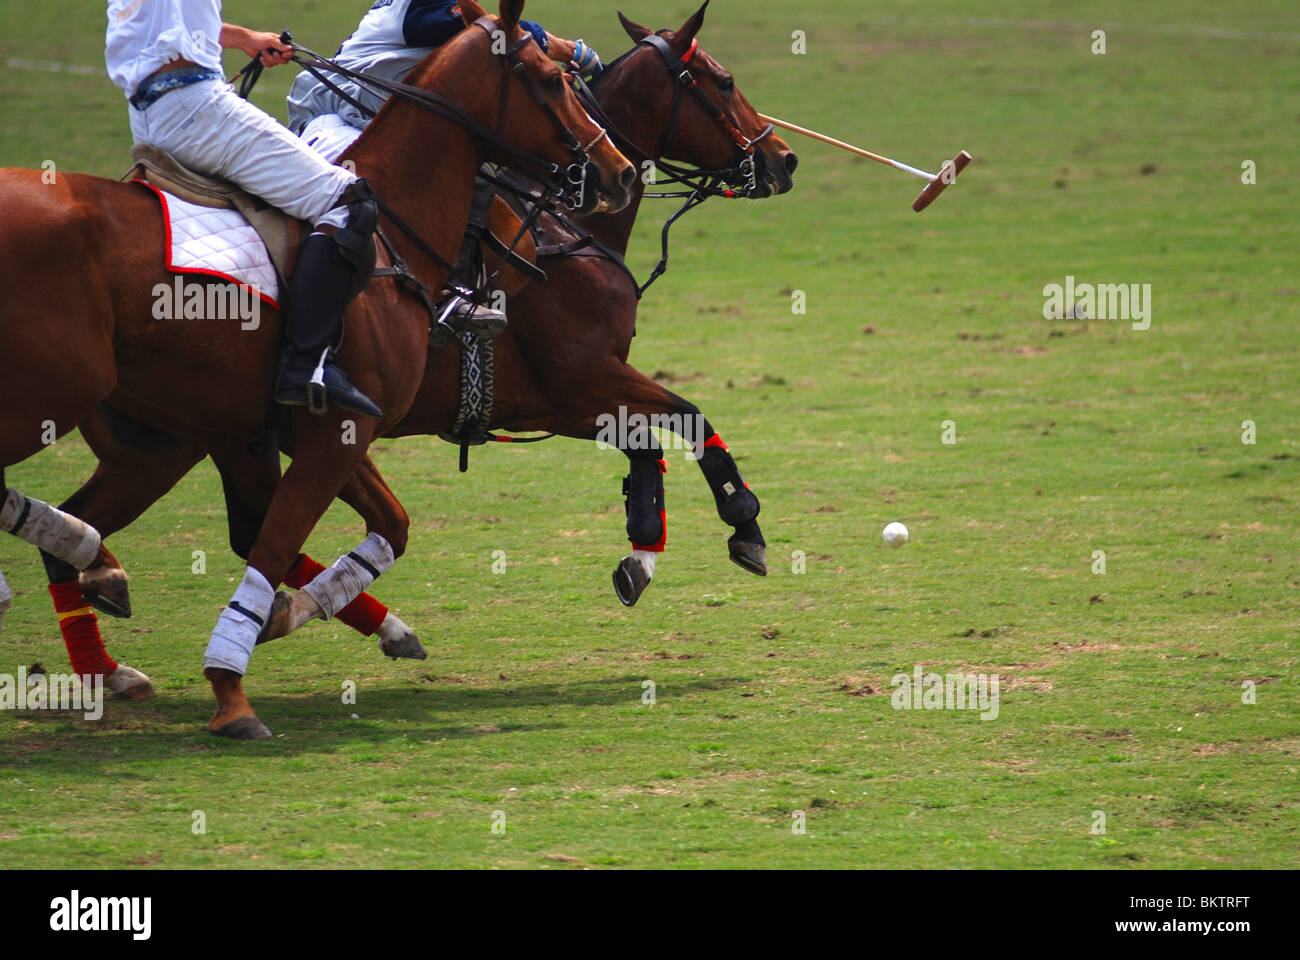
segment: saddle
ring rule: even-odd
[[[293,217],[228,181],[191,170],[166,151],[149,144],[135,144],[131,150],[133,165],[122,180],[141,179],[190,203],[213,208],[237,210],[257,232],[266,247],[281,283],[281,289],[287,291],[300,244],[311,231],[310,225]],[[457,264],[457,274],[471,275],[476,265],[488,276],[500,271],[496,285],[510,297],[517,293],[532,280],[546,280],[546,274],[537,268],[537,246],[531,231],[516,241],[526,213],[519,201],[509,202],[501,192],[482,177],[477,182],[464,246]]]
[[[287,291],[301,241],[310,233],[309,225],[295,219],[230,182],[195,172],[182,164],[166,151],[150,144],[135,144],[131,152],[134,165],[122,179],[126,181],[137,179],[143,180],[190,203],[220,209],[235,209],[253,226],[265,245],[279,278],[282,290]]]

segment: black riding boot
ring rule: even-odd
[[[324,414],[327,403],[353,412],[379,419],[383,413],[372,401],[355,387],[333,359],[330,346],[342,323],[344,310],[352,282],[352,269],[340,252],[334,238],[323,234],[312,234],[303,244],[291,282],[288,314],[286,319],[287,341],[275,387],[275,402],[288,405],[308,405],[314,413]]]

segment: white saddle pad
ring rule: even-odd
[[[157,193],[163,205],[167,226],[167,267],[169,271],[211,274],[247,286],[272,306],[278,308],[278,279],[266,247],[255,230],[238,211],[197,205],[146,184]]]

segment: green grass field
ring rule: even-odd
[[[348,628],[330,622],[257,650],[246,689],[276,739],[239,745],[206,734],[212,698],[200,671],[205,641],[243,566],[229,553],[217,473],[205,464],[133,527],[109,540],[133,578],[134,619],[100,621],[110,653],[152,675],[160,694],[149,703],[111,703],[99,723],[63,715],[0,713],[0,866],[635,867],[1286,867],[1298,863],[1300,729],[1295,668],[1300,611],[1297,250],[1300,8],[1273,0],[1229,10],[1214,2],[963,2],[789,3],[714,0],[701,38],[759,109],[931,169],[963,147],[977,158],[955,187],[919,217],[908,208],[920,182],[792,135],[802,160],[794,193],[763,203],[711,203],[677,227],[671,271],[644,303],[632,360],[699,404],[730,445],[762,503],[771,574],[759,580],[727,562],[724,527],[696,467],[675,453],[667,473],[670,541],[654,583],[632,611],[615,602],[608,576],[624,550],[620,455],[572,441],[473,451],[469,475],[457,475],[455,449],[432,438],[380,443],[374,456],[413,516],[410,551],[374,590],[422,635],[430,660],[390,662]],[[120,175],[130,146],[125,103],[102,72],[103,14],[93,5],[51,1],[0,10],[0,163]],[[36,550],[4,537],[0,564],[17,594],[0,642],[0,672],[67,666]],[[1000,715],[891,709],[891,676],[922,669],[999,675]],[[294,34],[325,52],[353,28],[364,1],[229,2],[226,19]],[[1152,321],[1043,319],[1043,287],[1078,282],[1151,284]],[[611,2],[533,2],[527,12],[557,34],[586,37],[608,60],[628,47]],[[57,503],[93,471],[88,449],[72,436],[9,472],[9,483]],[[356,517],[336,506],[307,544],[326,563],[363,536]],[[630,261],[648,271],[665,209],[646,207]],[[631,18],[675,28],[695,5],[622,3]],[[254,100],[281,117],[290,72],[268,73]],[[879,530],[894,519],[912,530],[904,550],[886,550]],[[806,31],[807,55],[791,53],[792,31]],[[1093,30],[1106,30],[1106,54],[1090,53]],[[207,575],[192,574],[193,550],[206,551]],[[345,680],[358,685],[356,706],[340,702]],[[806,293],[807,314],[791,313],[793,291]],[[9,297],[23,283],[0,263]]]

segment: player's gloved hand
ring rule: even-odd
[[[572,65],[577,73],[581,76],[588,78],[596,77],[604,71],[604,66],[595,50],[585,43],[583,39],[578,39],[575,43]]]

